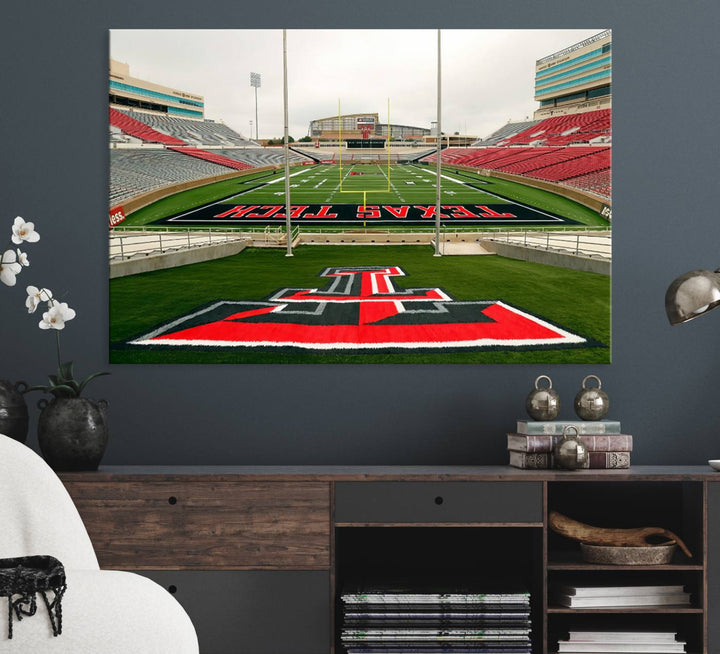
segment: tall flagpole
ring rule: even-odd
[[[286,29],[283,29],[283,82],[284,104],[284,133],[285,195],[286,235],[286,240],[287,248],[286,257],[292,257],[292,230],[290,213],[291,211],[289,153],[289,130],[288,107],[287,59],[287,40]]]
[[[434,256],[441,256],[440,247],[440,224],[441,202],[441,97],[441,30],[438,28],[437,35],[437,120],[436,151],[436,194],[435,217],[435,249]]]

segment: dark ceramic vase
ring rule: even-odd
[[[107,402],[105,400],[95,401],[83,398],[56,398],[49,402],[43,398],[37,403],[41,411],[38,424],[38,434],[40,450],[44,459],[56,471],[96,470],[104,454],[108,440],[108,431],[106,417]]]
[[[14,384],[8,381],[0,381],[0,433],[20,442],[24,443],[27,437],[28,429],[28,409],[23,394],[27,388],[26,382],[18,382]]]

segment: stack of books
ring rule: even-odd
[[[422,592],[376,588],[367,590],[354,590],[341,595],[343,606],[343,623],[341,641],[349,654],[437,654],[450,651],[456,654],[531,654],[530,594],[526,592],[489,594],[456,590],[448,592]]]
[[[571,426],[577,428],[579,437],[588,449],[588,462],[582,467],[593,469],[625,469],[630,467],[630,455],[633,445],[632,435],[621,433],[620,421],[611,420],[591,421],[544,421],[518,420],[517,431],[506,434],[511,466],[526,469],[549,469],[555,467],[553,452],[555,445],[562,439],[563,431],[566,427]],[[576,433],[571,430],[572,436]]]
[[[588,586],[554,585],[551,590],[551,594],[553,601],[561,606],[573,608],[602,608],[662,606],[690,606],[690,594],[686,592],[683,585],[652,585],[642,586],[636,585],[614,586]]]
[[[574,631],[569,633],[569,639],[558,641],[558,653],[591,653],[595,654],[608,653],[623,653],[668,654],[685,652],[686,642],[677,639],[677,632],[668,632],[648,631],[644,632],[626,631]]]

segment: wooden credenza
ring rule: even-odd
[[[705,467],[636,467],[626,471],[523,471],[507,467],[125,467],[104,467],[98,472],[60,474],[83,518],[103,568],[137,571],[163,584],[184,606],[196,625],[203,654],[319,654],[345,651],[339,641],[342,588],[357,583],[370,583],[401,577],[406,580],[459,579],[480,585],[490,577],[528,588],[532,594],[533,654],[555,652],[558,638],[574,627],[674,629],[688,642],[690,654],[720,654],[720,482],[720,475]],[[546,517],[551,508],[588,523],[617,527],[662,526],[677,532],[691,548],[692,559],[679,554],[670,565],[621,567],[584,564],[575,545],[548,530]],[[554,583],[600,583],[683,584],[691,592],[692,606],[622,610],[565,608],[553,605],[550,589]]]

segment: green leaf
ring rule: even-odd
[[[73,372],[73,362],[71,361],[61,365],[58,370],[58,375],[61,380],[66,382],[74,379]]]
[[[88,383],[97,377],[111,374],[108,372],[99,372],[90,375],[80,384],[77,393],[78,397],[82,391]]]
[[[24,392],[37,391],[49,392],[51,387],[49,386],[39,385],[35,385],[30,387]]]
[[[51,387],[57,385],[58,385],[59,381],[57,376],[55,375],[49,375],[48,378]]]
[[[52,394],[57,398],[68,398],[77,397],[78,393],[71,387],[66,385],[57,385],[47,391]]]

